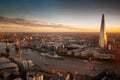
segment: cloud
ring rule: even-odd
[[[43,32],[41,31],[46,32],[50,32],[48,31],[53,32],[51,31],[56,32],[94,32],[95,31],[96,33],[96,29],[81,28],[76,26],[67,25],[59,24],[52,23],[42,22],[34,21],[21,18],[11,18],[0,16],[0,27],[1,29],[4,28],[3,30],[7,31],[11,30],[12,31],[35,31],[33,32],[38,31],[36,32],[40,31]],[[7,30],[8,27],[9,30]]]
[[[12,24],[24,26],[35,27],[47,27],[60,28],[74,29],[77,30],[83,30],[85,29],[73,26],[65,25],[59,24],[55,24],[51,23],[51,24],[45,22],[41,22],[33,21],[25,19],[19,18],[11,18],[0,16],[0,23],[5,24]]]

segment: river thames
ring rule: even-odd
[[[63,57],[65,58],[61,60],[61,59],[48,58],[48,57],[43,56],[39,55],[42,53],[35,50],[27,49],[23,49],[22,52],[23,52],[22,56],[23,54],[23,59],[29,59],[33,61],[33,63],[41,67],[51,68],[55,68],[61,70],[63,70],[69,72],[84,74],[87,74],[93,76],[99,73],[105,69],[108,69],[113,70],[117,73],[120,72],[119,68],[118,68],[113,62],[107,61],[102,62],[104,61],[97,62],[99,61],[89,62],[89,61],[78,58],[72,57]],[[16,50],[15,52],[14,46],[10,46],[10,57],[18,57],[19,55],[19,54]],[[5,53],[5,45],[4,43],[0,43],[1,44],[0,47],[0,53]]]

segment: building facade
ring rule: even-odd
[[[102,18],[101,25],[99,38],[99,46],[104,49],[107,48],[107,37],[105,29],[105,22],[104,15],[103,13]]]

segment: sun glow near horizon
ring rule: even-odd
[[[63,28],[59,27],[61,28],[57,27],[59,28],[49,27],[37,27],[25,26],[19,25],[7,24],[9,25],[4,24],[0,24],[0,31],[3,32],[99,32],[100,27],[99,26],[95,28],[93,28],[87,27],[89,28],[77,27],[78,28],[74,27],[67,28]],[[120,32],[120,27],[116,27],[112,28],[108,28],[107,27],[106,32]]]

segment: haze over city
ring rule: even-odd
[[[0,0],[0,80],[120,80],[120,6],[120,0]]]
[[[120,12],[119,8],[120,2],[119,0],[1,0],[0,3],[0,31],[3,32],[99,32],[100,26],[101,15],[104,13],[105,15],[106,31],[109,32],[120,32],[120,22],[119,24],[120,18]]]

